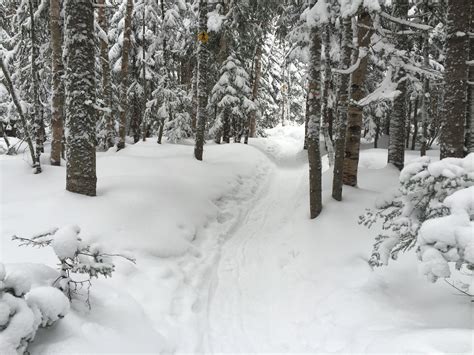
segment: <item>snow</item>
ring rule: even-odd
[[[327,159],[323,157],[324,210],[316,220],[310,220],[308,214],[308,170],[306,153],[302,150],[304,131],[302,126],[280,126],[267,131],[268,138],[250,139],[249,144],[206,144],[203,162],[194,161],[192,144],[156,144],[154,139],[128,146],[119,152],[97,153],[98,196],[91,199],[64,191],[65,169],[44,164],[42,175],[32,175],[20,156],[0,156],[2,223],[0,253],[8,271],[40,268],[39,262],[56,269],[57,259],[51,250],[19,248],[9,239],[12,234],[26,237],[50,228],[77,225],[88,243],[98,243],[119,252],[129,252],[138,260],[136,265],[119,260],[113,278],[93,280],[91,291],[91,311],[81,300],[74,300],[68,314],[51,328],[40,330],[29,349],[32,354],[49,353],[325,353],[447,352],[470,353],[472,349],[472,321],[470,299],[456,296],[456,291],[445,283],[429,284],[421,272],[415,273],[417,262],[413,250],[388,267],[372,270],[367,263],[373,241],[373,234],[357,224],[358,216],[371,206],[378,194],[398,185],[398,170],[386,166],[386,149],[364,149],[361,153],[359,188],[344,187],[344,202],[336,202],[330,198],[332,175]],[[48,284],[54,280],[54,273],[48,268],[34,274],[35,284]],[[466,229],[456,229],[455,238],[470,238]],[[407,151],[406,162],[413,161],[419,153]],[[71,240],[73,227],[66,227],[64,240]],[[62,314],[59,309],[47,308],[53,314]],[[70,256],[71,248],[63,253]]]
[[[80,228],[76,225],[72,225],[70,226],[62,227],[55,233],[51,245],[55,253],[60,260],[64,260],[68,258],[74,258],[78,249],[80,241],[77,236],[80,232]]]
[[[12,289],[14,294],[19,297],[23,295],[29,291],[31,287],[31,280],[26,273],[21,271],[15,270],[8,273],[4,279],[4,287],[7,289]]]
[[[40,312],[42,321],[41,327],[47,326],[64,317],[68,312],[70,308],[70,303],[66,296],[59,290],[53,287],[48,286],[44,287],[39,287],[32,289],[26,296],[27,305],[32,309],[36,309]]]

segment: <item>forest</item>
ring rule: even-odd
[[[469,0],[0,0],[0,354],[130,354],[387,353],[474,353],[474,2]]]

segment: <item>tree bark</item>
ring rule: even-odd
[[[329,131],[330,123],[332,124],[332,109],[330,109],[329,101],[330,93],[332,90],[332,82],[331,63],[330,56],[331,34],[335,28],[330,23],[325,25],[323,41],[324,41],[324,50],[322,67],[324,68],[324,79],[323,86],[321,103],[322,125],[322,130],[330,166],[334,166],[335,153],[331,135]]]
[[[63,133],[63,117],[64,95],[64,90],[62,82],[63,71],[62,54],[62,42],[61,19],[60,13],[61,9],[60,0],[50,0],[50,20],[51,42],[52,77],[52,108],[51,125],[52,131],[51,152],[50,161],[51,165],[59,166],[61,163],[61,157]]]
[[[474,152],[474,35],[474,2],[471,1],[470,6],[470,25],[469,54],[468,77],[468,87],[467,98],[468,102],[467,115],[466,124],[467,122],[466,137],[466,143],[467,153],[471,153]]]
[[[412,138],[411,149],[411,150],[415,150],[418,133],[418,104],[419,100],[418,97],[416,97],[414,105],[413,123],[414,129]]]
[[[252,90],[252,100],[255,104],[258,97],[259,85],[260,87],[261,72],[262,64],[261,66],[262,48],[262,44],[258,42],[254,59],[255,60],[254,67],[254,74]],[[248,140],[248,136],[252,137],[252,138],[256,137],[256,119],[257,113],[255,110],[249,113],[248,132],[246,135],[245,144]]]
[[[95,102],[95,74],[94,15],[93,0],[68,0],[66,7],[66,63],[66,125],[67,129],[66,144],[67,165],[66,174],[66,189],[72,192],[92,196],[96,196],[96,157],[95,140],[96,113],[93,106]]]
[[[125,148],[126,124],[127,119],[128,103],[127,95],[128,87],[128,78],[129,58],[129,54],[131,42],[130,38],[131,36],[131,20],[133,9],[133,0],[127,0],[127,7],[124,26],[124,35],[122,51],[121,73],[120,96],[120,104],[121,110],[120,110],[119,133],[119,141],[117,145],[118,150]]]
[[[357,56],[365,54],[361,59],[358,68],[352,73],[351,82],[351,101],[348,107],[348,121],[347,125],[345,149],[343,168],[343,184],[351,186],[357,186],[358,164],[359,160],[361,132],[363,113],[363,108],[354,104],[365,96],[364,85],[366,78],[368,59],[368,47],[370,43],[372,22],[370,15],[367,11],[363,11],[359,16],[358,21],[359,24],[357,37],[358,39],[358,50],[356,50]]]
[[[196,136],[194,154],[196,159],[202,161],[203,157],[203,149],[205,138],[205,131],[207,115],[207,110],[208,92],[206,84],[208,68],[208,59],[207,48],[208,44],[200,41],[198,45],[198,74],[197,83],[198,97],[197,120]],[[199,0],[199,32],[207,31],[207,0]]]
[[[469,38],[466,32],[469,27],[469,11],[465,11],[470,7],[470,0],[448,0],[447,19],[446,29],[447,31],[445,68],[444,79],[445,83],[443,124],[440,139],[440,158],[452,157],[456,157],[460,158],[464,156],[464,128],[466,113],[466,108],[467,100],[466,96],[467,90],[467,79],[468,71],[467,65],[469,46]]]
[[[114,122],[112,112],[112,98],[111,77],[109,57],[109,46],[108,41],[101,37],[100,40],[100,58],[102,66],[102,91],[103,97],[107,110],[103,112],[103,116],[105,123],[106,134],[105,147],[107,150],[115,145],[115,135]],[[105,0],[98,0],[98,23],[103,32],[107,35],[108,33],[108,25],[105,13]]]
[[[405,122],[407,117],[406,106],[407,85],[406,70],[401,66],[396,69],[395,76],[395,80],[398,84],[397,89],[401,93],[394,99],[393,110],[390,120],[389,136],[388,159],[388,163],[392,164],[400,170],[404,168],[405,144]],[[396,15],[402,19],[406,19],[408,14],[409,5],[407,0],[398,0],[395,4]],[[406,38],[404,38],[402,34],[398,36],[397,43],[398,48],[402,50],[407,50],[408,43]]]
[[[310,218],[313,219],[319,215],[322,209],[322,178],[320,148],[321,100],[321,75],[320,71],[321,51],[321,42],[320,35],[317,28],[312,28],[310,35],[310,57],[308,85],[308,129],[307,138],[308,146],[309,178]]]
[[[33,110],[32,114],[34,123],[35,137],[35,141],[36,145],[35,149],[36,157],[34,168],[36,173],[41,173],[40,156],[44,149],[43,147],[44,141],[44,133],[42,115],[40,115],[40,106],[41,104],[39,98],[39,81],[37,65],[38,51],[39,51],[36,36],[36,31],[34,15],[34,9],[32,0],[29,0],[30,27],[31,47],[31,70],[33,93]]]
[[[2,70],[4,77],[3,82],[7,90],[11,96],[14,104],[18,112],[20,118],[20,122],[22,126],[23,133],[29,149],[32,161],[32,166],[34,167],[38,166],[36,161],[37,157],[33,143],[32,135],[29,128],[27,116],[22,107],[19,101],[17,93],[13,85],[6,63],[4,62],[3,53],[4,52],[0,51],[0,66]],[[35,168],[35,174],[37,171]]]
[[[333,179],[332,197],[338,201],[342,201],[343,174],[347,121],[347,112],[348,100],[350,93],[349,86],[350,78],[350,74],[343,74],[339,73],[339,93],[337,115],[337,121],[335,145],[335,157]],[[340,60],[342,69],[347,69],[350,67],[351,63],[352,22],[350,17],[345,17],[342,21],[341,57]]]

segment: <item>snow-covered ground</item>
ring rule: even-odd
[[[331,172],[324,158],[324,211],[315,221],[308,217],[307,158],[302,150],[303,127],[287,126],[268,130],[269,137],[251,140],[250,144],[206,145],[204,162],[194,161],[190,145],[157,144],[151,140],[117,152],[98,153],[98,196],[93,198],[75,195],[65,191],[65,169],[44,164],[44,173],[34,176],[21,157],[0,156],[1,200],[1,260],[8,270],[19,269],[30,271],[39,283],[54,279],[56,260],[49,250],[19,248],[10,239],[11,235],[27,236],[54,227],[77,223],[82,229],[81,235],[105,245],[115,252],[126,251],[137,257],[136,265],[117,259],[117,271],[111,279],[93,280],[90,311],[83,303],[75,301],[69,314],[52,328],[41,331],[30,349],[32,353],[139,353],[178,352],[182,353],[317,352],[445,352],[472,353],[473,304],[444,283],[430,284],[416,270],[416,258],[413,252],[403,255],[387,268],[372,270],[367,263],[375,232],[357,225],[358,215],[372,205],[378,193],[396,186],[399,172],[386,166],[386,149],[366,149],[361,154],[359,188],[344,188],[344,202],[337,202],[330,199]],[[408,161],[418,155],[408,152]],[[37,267],[37,262],[50,267]]]

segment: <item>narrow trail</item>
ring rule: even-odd
[[[304,154],[296,149],[287,150],[275,141],[271,140],[255,147],[265,153],[275,165],[266,185],[253,205],[242,219],[240,225],[223,246],[219,263],[211,285],[208,314],[208,326],[207,337],[204,343],[206,353],[262,351],[276,349],[272,344],[278,338],[277,333],[286,331],[288,324],[283,318],[287,312],[282,312],[278,307],[285,307],[291,298],[298,297],[300,291],[295,290],[295,294],[291,293],[291,283],[281,277],[282,269],[296,256],[285,242],[276,241],[280,249],[291,250],[285,256],[271,251],[272,239],[275,234],[291,236],[292,228],[292,214],[297,207],[307,178]],[[273,293],[277,288],[288,291],[277,294]],[[268,349],[262,348],[262,344],[268,344]]]

